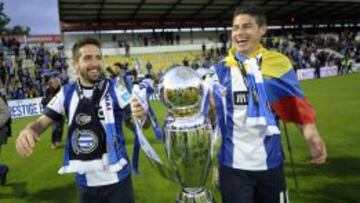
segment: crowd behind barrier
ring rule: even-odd
[[[45,44],[22,44],[14,38],[9,37],[0,39],[0,91],[6,95],[12,110],[12,117],[16,118],[40,113],[41,105],[38,104],[39,98],[43,97],[49,85],[48,82],[50,78],[56,78],[60,79],[62,84],[69,82],[66,52],[63,45],[59,43],[50,47]],[[339,34],[329,33],[325,33],[314,35],[305,35],[301,38],[290,35],[279,37],[270,36],[263,41],[264,46],[270,49],[278,50],[289,57],[297,74],[299,80],[310,79],[344,74],[360,68],[360,45],[357,33],[353,32],[344,31]],[[158,81],[167,69],[175,65],[182,65],[189,66],[196,70],[200,68],[208,68],[217,61],[222,59],[225,54],[226,50],[230,45],[219,44],[198,44],[201,48],[197,51],[192,51],[157,53],[151,53],[135,55],[110,55],[105,56],[106,70],[112,70],[116,64],[129,75],[133,75],[131,83],[146,77]],[[29,105],[32,102],[37,104],[34,106]],[[149,46],[157,44],[150,43]],[[156,99],[158,95],[152,96]],[[112,74],[106,71],[105,74]]]
[[[37,97],[37,98],[14,100],[7,101],[10,109],[11,115],[13,119],[31,116],[40,115],[42,111],[43,107],[41,103],[42,99],[42,97]],[[302,80],[315,79],[315,69],[311,68],[307,69],[302,69],[297,71],[297,76],[299,80]],[[338,75],[337,68],[336,66],[333,66],[329,67],[324,67],[320,68],[320,73],[321,77],[327,77],[334,76]],[[159,96],[155,93],[149,97],[152,100],[160,100]]]
[[[60,79],[65,83],[68,79],[66,74],[68,66],[64,52],[63,46],[61,44],[57,44],[53,47],[49,47],[44,44],[22,44],[15,38],[6,38],[2,37],[0,43],[0,91],[10,100],[43,97],[47,87],[47,83],[50,78],[55,77]]]

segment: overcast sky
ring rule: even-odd
[[[4,3],[4,12],[11,20],[8,26],[13,27],[14,25],[29,26],[31,30],[30,34],[59,34],[60,32],[58,11],[57,0],[2,0]]]

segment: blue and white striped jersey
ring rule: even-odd
[[[122,94],[120,90],[114,84],[109,87],[113,88],[109,90],[113,103],[114,114],[115,124],[117,134],[121,135],[118,139],[119,148],[117,152],[123,157],[125,165],[120,171],[116,172],[105,171],[87,172],[83,174],[76,173],[76,181],[78,185],[83,186],[99,186],[113,184],[119,182],[128,176],[131,172],[131,168],[128,162],[128,158],[127,154],[125,150],[125,142],[123,137],[122,128],[122,121],[124,114],[123,109],[129,107],[121,98]],[[57,94],[49,103],[45,108],[43,114],[49,117],[54,120],[57,120],[62,117],[67,117],[69,126],[74,119],[74,114],[76,110],[79,99],[78,94],[76,90],[76,82],[70,83],[62,87],[60,91]],[[83,88],[83,93],[85,97],[89,97],[92,95],[93,89],[89,89]],[[100,122],[105,129],[105,121],[100,116]],[[113,84],[116,81],[112,81]],[[94,108],[93,106],[88,108]],[[69,140],[65,141],[69,143]]]
[[[236,169],[255,171],[265,170],[277,167],[283,163],[283,155],[280,135],[276,134],[270,136],[266,135],[266,126],[246,126],[245,122],[247,114],[247,95],[248,91],[240,70],[238,67],[227,67],[224,61],[222,61],[211,67],[213,75],[206,79],[210,82],[218,82],[225,87],[227,92],[225,102],[225,110],[226,134],[222,136],[222,145],[219,154],[219,164]]]

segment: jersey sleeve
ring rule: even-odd
[[[59,92],[53,97],[44,109],[43,114],[55,121],[59,121],[60,120],[64,117],[65,113],[64,104],[64,90],[62,87]]]

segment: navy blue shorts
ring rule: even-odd
[[[223,166],[219,167],[219,177],[221,194],[222,194],[223,203],[288,203],[288,198],[285,181],[284,171],[282,166],[272,169],[264,171],[251,171],[235,169]]]
[[[131,176],[129,175],[128,177],[121,181],[121,182],[109,185],[93,187],[86,187],[78,186],[78,190],[79,202],[82,203],[134,203],[133,193],[132,189],[132,185]]]

